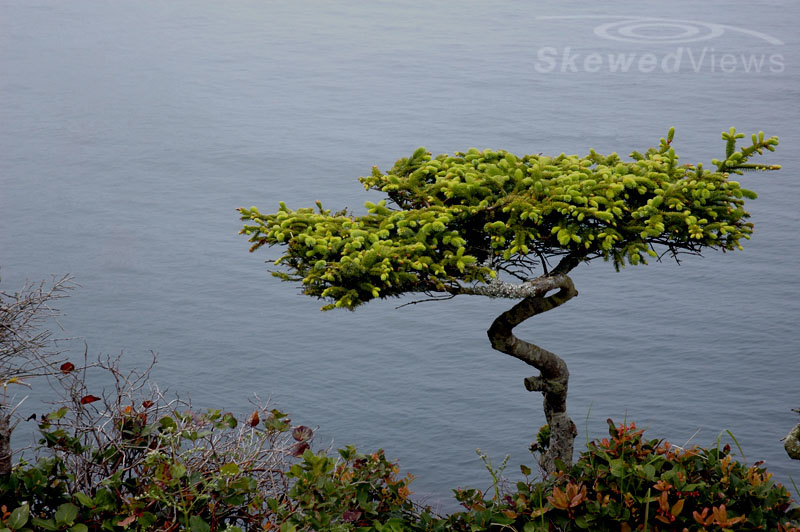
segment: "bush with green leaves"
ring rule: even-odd
[[[515,530],[528,532],[569,531],[628,532],[638,530],[653,531],[757,531],[800,532],[800,509],[790,509],[790,493],[757,463],[749,466],[733,459],[730,446],[683,449],[662,440],[645,440],[635,424],[615,426],[609,419],[609,438],[591,442],[573,467],[560,471],[546,482],[519,482],[515,492],[486,500],[479,490],[461,490],[456,495],[468,511],[450,516],[451,530]],[[530,475],[530,469],[523,467],[523,473]]]
[[[68,361],[62,365],[57,383],[65,390],[57,409],[37,420],[41,436],[38,462],[19,461],[8,475],[0,476],[0,532],[59,531],[169,531],[188,530],[192,532],[270,530],[282,531],[443,531],[443,521],[410,500],[410,475],[398,478],[398,466],[387,459],[383,451],[361,455],[352,446],[339,450],[337,457],[312,452],[313,429],[303,425],[293,425],[286,414],[255,401],[253,412],[243,420],[219,410],[197,411],[188,401],[177,398],[169,400],[149,380],[152,365],[142,371],[121,372],[118,359],[106,358],[80,368]],[[114,388],[96,396],[88,390],[86,371],[101,369],[113,379]]]
[[[303,462],[292,465],[287,475],[293,482],[288,498],[281,505],[275,504],[273,509],[295,530],[308,530],[337,532],[356,531],[364,532],[435,531],[446,531],[444,521],[433,515],[430,510],[414,503],[411,499],[409,485],[413,478],[410,474],[403,478],[398,477],[398,465],[387,460],[382,450],[369,454],[358,453],[353,446],[338,450],[339,456],[335,458],[323,454],[315,455],[308,450],[303,457]]]
[[[0,529],[49,531],[128,530],[190,530],[197,532],[216,530],[248,530],[276,524],[278,518],[270,509],[268,500],[285,498],[291,484],[286,475],[289,465],[307,449],[314,432],[306,426],[293,426],[286,414],[256,402],[254,411],[244,421],[218,410],[199,411],[182,399],[167,400],[155,386],[148,386],[149,370],[122,374],[116,360],[105,359],[95,364],[113,377],[116,389],[100,397],[88,392],[84,370],[66,362],[59,380],[67,393],[59,408],[39,419],[41,457],[34,465],[21,460],[0,482],[3,504]]]
[[[353,532],[445,531],[447,523],[410,500],[411,475],[398,478],[398,465],[387,460],[383,451],[361,455],[352,446],[339,450],[339,457],[313,453],[306,443],[311,431],[303,426],[290,429],[279,412],[272,411],[266,422],[267,432],[291,432],[294,441],[292,454],[304,453],[296,463],[276,471],[285,483],[282,490],[265,491],[259,486],[256,469],[264,463],[251,463],[249,469],[235,456],[219,456],[226,462],[191,463],[191,455],[198,452],[197,442],[209,443],[215,430],[228,431],[234,429],[232,418],[215,411],[202,416],[183,414],[162,417],[150,433],[158,440],[165,434],[170,446],[179,439],[183,448],[178,455],[168,456],[163,447],[131,475],[116,475],[121,469],[115,462],[111,478],[100,479],[96,489],[70,491],[76,475],[67,464],[71,454],[85,451],[74,446],[74,442],[59,451],[56,457],[43,458],[35,465],[19,462],[9,477],[0,481],[3,504],[0,508],[0,532],[125,530],[154,531],[189,530],[193,532],[269,530],[284,532],[308,531]],[[186,434],[187,417],[192,417],[193,431],[201,424],[205,431]],[[112,453],[92,451],[97,460],[113,460]],[[45,427],[44,434],[54,434]]]
[[[163,395],[123,406],[118,393],[99,398],[72,384],[74,401],[39,420],[43,456],[35,463],[20,461],[8,476],[0,477],[0,532],[69,531],[189,531],[194,532],[268,530],[283,532],[441,532],[516,531],[521,532],[582,531],[756,531],[799,532],[800,511],[791,509],[790,494],[757,463],[749,467],[732,459],[730,446],[684,449],[660,440],[646,440],[634,424],[616,426],[610,422],[609,438],[591,442],[574,466],[562,468],[543,482],[531,478],[531,469],[522,466],[526,478],[512,491],[503,491],[500,474],[506,462],[495,472],[486,456],[482,456],[492,475],[495,494],[487,499],[479,489],[456,490],[456,497],[467,510],[442,517],[412,501],[411,476],[399,477],[399,468],[380,451],[365,455],[348,446],[336,456],[312,452],[309,445],[313,432],[306,426],[293,426],[285,414],[262,405],[241,422],[229,413],[176,408],[184,403],[161,403]],[[131,382],[142,382],[127,375],[120,389],[131,390]]]

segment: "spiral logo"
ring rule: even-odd
[[[599,25],[594,28],[595,35],[607,39],[619,41],[642,43],[684,43],[702,41],[717,38],[724,34],[726,28],[720,24],[692,21],[657,19],[631,19],[606,23]]]
[[[540,16],[536,19],[606,19],[610,20],[594,27],[593,33],[597,36],[605,39],[624,42],[658,44],[677,44],[711,40],[722,36],[727,33],[736,33],[749,36],[776,45],[784,45],[783,41],[767,34],[744,28],[723,24],[693,20],[673,19],[650,17],[591,15],[578,15],[576,16]]]

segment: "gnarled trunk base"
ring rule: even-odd
[[[789,432],[785,438],[784,447],[791,459],[800,460],[800,423]]]

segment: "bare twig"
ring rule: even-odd
[[[430,302],[443,301],[448,300],[453,298],[458,294],[450,294],[442,296],[436,296],[424,299],[411,301],[395,307],[395,309],[399,309],[411,305],[415,305],[421,303]]]
[[[0,385],[2,392],[0,399],[0,476],[10,475],[12,451],[10,442],[12,433],[18,422],[12,422],[12,417],[25,398],[10,404],[7,390],[10,385],[31,386],[24,379],[57,374],[60,354],[54,347],[51,340],[51,332],[42,324],[48,320],[56,320],[60,311],[50,305],[55,301],[64,297],[76,285],[69,276],[54,279],[48,287],[44,281],[37,286],[26,282],[20,291],[15,293],[0,291]]]
[[[102,480],[118,475],[121,479],[146,477],[145,472],[155,460],[184,465],[189,479],[191,472],[203,474],[220,469],[224,464],[235,463],[242,474],[256,480],[259,492],[269,498],[284,495],[289,490],[289,482],[285,475],[298,443],[291,430],[277,431],[249,422],[236,422],[232,415],[218,412],[199,413],[193,408],[190,400],[178,397],[170,398],[149,379],[157,358],[154,353],[150,364],[143,370],[121,371],[119,357],[102,357],[58,378],[56,382],[61,388],[61,399],[52,403],[57,413],[44,421],[44,433],[69,434],[69,439],[49,441],[50,451],[63,460],[71,474],[70,492],[91,493]],[[91,397],[86,370],[99,371],[111,377],[113,384],[95,401],[87,403],[86,398]],[[250,419],[268,420],[275,415],[269,403],[256,398],[251,402],[255,410]],[[172,421],[166,425],[159,425],[164,417]],[[98,458],[97,449],[104,449],[103,458]]]

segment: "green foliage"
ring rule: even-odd
[[[399,479],[397,465],[388,461],[382,451],[362,455],[351,447],[339,450],[339,459],[305,449],[300,461],[282,473],[292,486],[268,499],[253,478],[235,462],[216,461],[200,469],[174,458],[167,459],[163,452],[154,454],[145,467],[123,481],[116,473],[101,481],[91,493],[69,492],[69,476],[64,458],[44,459],[34,466],[21,461],[9,478],[0,481],[3,505],[0,509],[0,532],[45,531],[85,532],[89,530],[189,530],[193,532],[259,530],[300,530],[381,532],[445,530],[441,521],[409,500],[411,475]],[[170,435],[170,445],[181,442],[182,433],[169,429],[153,433]]]
[[[525,481],[517,483],[517,491],[502,498],[483,499],[483,494],[476,490],[460,490],[456,496],[469,511],[449,517],[451,530],[523,530],[529,532],[555,530],[627,531],[638,530],[660,531],[677,530],[709,531],[738,530],[798,531],[799,510],[788,511],[791,500],[787,489],[771,480],[771,475],[757,464],[749,467],[732,459],[729,447],[706,449],[698,448],[682,449],[660,440],[645,441],[635,424],[615,426],[609,419],[610,437],[590,443],[578,462],[568,471],[562,471],[547,483]],[[522,473],[529,474],[530,470],[524,467]]]
[[[203,413],[174,411],[162,416],[150,416],[148,410],[155,405],[151,402],[138,408],[127,406],[115,417],[116,437],[104,445],[90,446],[78,435],[70,432],[70,416],[62,409],[47,416],[40,424],[42,441],[51,454],[34,465],[20,462],[8,477],[0,479],[3,504],[0,530],[22,531],[31,526],[33,530],[80,532],[90,530],[190,530],[194,532],[214,530],[243,531],[275,524],[277,518],[268,506],[268,498],[286,491],[288,487],[282,463],[295,448],[307,449],[311,431],[306,427],[292,427],[283,413],[273,410],[264,416],[262,427],[257,426],[260,418],[252,415],[246,427],[240,427],[234,415],[214,410]],[[267,490],[264,484],[265,474],[278,489]],[[80,475],[90,475],[82,483]]]
[[[409,500],[411,476],[397,478],[398,467],[388,461],[382,451],[364,456],[348,446],[335,458],[311,452],[312,428],[293,424],[287,414],[260,404],[244,421],[218,409],[199,412],[180,399],[167,400],[155,389],[142,396],[152,365],[143,372],[120,373],[119,360],[103,359],[82,369],[65,362],[56,381],[65,389],[63,406],[39,419],[41,458],[35,465],[21,460],[8,475],[0,475],[0,532],[55,531],[84,532],[104,530],[227,532],[258,530],[342,530],[376,531],[435,530],[436,519]],[[86,388],[86,370],[99,366],[115,380],[116,393],[90,394]]]
[[[306,451],[302,462],[292,466],[287,475],[294,481],[288,498],[281,503],[273,501],[273,509],[284,519],[284,523],[299,530],[352,531],[373,531],[440,530],[442,525],[427,509],[419,508],[409,498],[411,493],[409,485],[413,477],[398,478],[398,466],[388,461],[382,451],[370,454],[359,454],[352,446],[339,450],[339,459]]]
[[[298,461],[280,473],[288,481],[285,490],[266,497],[249,470],[230,455],[202,466],[157,452],[143,469],[124,479],[114,472],[89,492],[69,491],[75,472],[70,470],[67,455],[44,459],[34,465],[20,462],[9,478],[0,480],[0,532],[44,531],[137,530],[243,531],[248,530],[358,532],[466,532],[514,530],[528,532],[592,530],[597,532],[690,530],[695,531],[760,531],[799,532],[800,509],[790,510],[790,494],[758,464],[748,466],[733,460],[729,447],[683,449],[660,440],[646,440],[634,424],[616,426],[610,422],[609,438],[591,442],[574,466],[543,483],[530,478],[531,469],[520,466],[526,480],[517,483],[515,491],[505,494],[499,476],[506,462],[496,469],[482,456],[492,475],[493,496],[487,500],[479,489],[458,489],[455,497],[466,509],[443,518],[411,501],[411,475],[399,478],[397,465],[387,460],[382,451],[365,455],[350,447],[339,450],[338,458],[306,449]],[[186,444],[184,431],[158,421],[152,433],[173,443]],[[234,430],[224,416],[213,410],[206,419],[208,430]],[[185,417],[177,414],[172,420],[179,428]]]
[[[275,262],[285,269],[274,274],[285,280],[301,281],[305,294],[332,301],[323,308],[352,308],[369,300],[413,292],[456,292],[460,282],[487,282],[509,267],[529,273],[536,262],[566,255],[576,263],[601,257],[619,268],[667,253],[699,253],[703,248],[738,249],[753,231],[743,201],[756,196],[728,177],[747,169],[777,169],[777,166],[759,166],[746,162],[755,154],[773,150],[779,139],[754,134],[752,145],[736,151],[736,139],[743,137],[732,129],[722,135],[728,146],[725,160],[714,160],[716,171],[705,170],[702,165],[680,165],[672,145],[673,129],[657,148],[631,154],[633,161],[622,161],[616,153],[607,156],[591,151],[588,155],[520,156],[501,150],[467,151],[433,157],[423,147],[397,162],[386,174],[374,168],[371,176],[359,179],[367,189],[385,193],[386,199],[365,205],[369,212],[364,216],[326,210],[317,201],[317,209],[303,208],[294,211],[281,202],[278,213],[262,215],[256,207],[239,209],[254,250],[266,244],[286,246],[284,254]]]
[[[503,472],[507,466],[510,455],[505,456],[499,467],[495,468],[493,465],[491,458],[480,449],[476,449],[476,452],[484,464],[484,466],[487,470],[492,478],[492,482],[495,500],[500,498],[501,481]]]
[[[19,509],[24,505],[27,509],[24,514],[27,516],[31,507],[53,510],[61,504],[71,501],[68,495],[68,477],[64,462],[54,457],[40,458],[36,464],[29,464],[23,460],[14,468],[11,475],[5,478],[0,478],[0,492],[3,496],[2,504],[7,508],[2,512],[6,513],[13,509]],[[14,529],[21,529],[18,521],[9,522],[4,520],[5,526]]]

